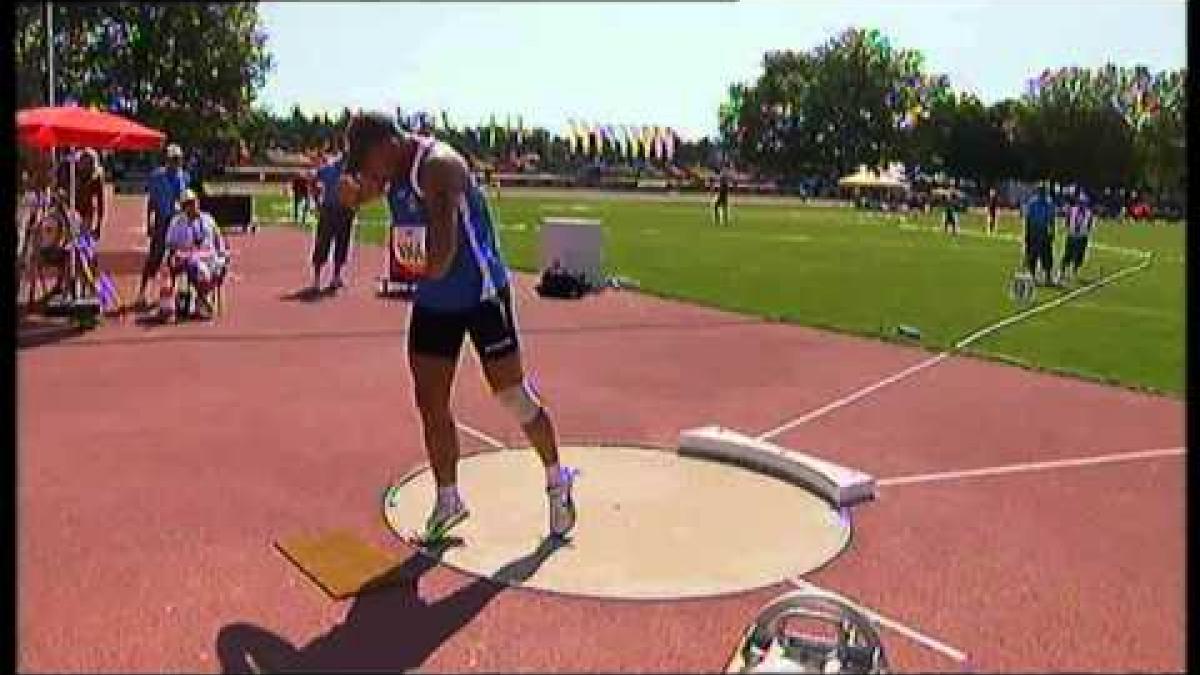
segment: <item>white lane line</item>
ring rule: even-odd
[[[1004,319],[968,335],[955,343],[951,350],[945,351],[823,406],[788,421],[757,436],[756,440],[769,440],[791,429],[857,401],[889,385],[904,379],[944,360],[953,353],[994,332],[1041,312],[1061,305],[1074,298],[1113,282],[1122,277],[1144,269],[1152,262],[1152,256],[1145,254],[1141,263],[1124,268],[1056,298]]]
[[[1141,270],[1148,266],[1152,260],[1148,255],[1141,263],[1124,268],[1081,287],[1064,294],[1050,301],[1036,306],[972,333],[955,343],[953,349],[958,350],[994,332],[1038,313],[1061,305],[1074,298],[1113,282],[1120,278]]]
[[[830,595],[846,603],[880,625],[893,631],[927,648],[962,664],[968,664],[970,660],[968,654],[902,623],[884,616],[864,606],[837,593],[813,584],[798,577],[788,580],[794,585],[802,589],[812,590]]]
[[[1179,456],[1186,454],[1186,447],[1171,448],[1126,452],[1070,459],[1020,463],[988,467],[977,469],[918,474],[877,480],[877,486],[886,487],[901,485],[955,480],[1064,468],[1089,466],[1120,462],[1127,462],[1160,457]]]
[[[507,448],[502,442],[462,422],[456,422],[457,428],[469,435],[499,450],[503,450]]]
[[[814,410],[763,433],[757,436],[756,440],[762,441],[771,439],[795,427],[840,408],[850,404],[888,385],[903,379],[913,374],[938,363],[949,356],[949,352],[943,352],[907,368]]]

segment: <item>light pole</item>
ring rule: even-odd
[[[45,18],[47,57],[48,90],[47,95],[48,105],[52,107],[55,105],[54,51],[53,36],[53,21],[52,14],[53,6],[52,2],[47,1],[44,8]]]

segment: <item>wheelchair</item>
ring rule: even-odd
[[[883,675],[891,671],[874,621],[860,610],[841,598],[813,589],[805,589],[784,594],[764,606],[746,632],[726,670],[727,673],[828,673],[872,675]]]
[[[215,256],[216,268],[206,288],[200,288],[193,277],[188,258],[176,252],[171,252],[167,261],[168,273],[171,277],[174,297],[170,306],[176,319],[208,318],[213,319],[220,315],[225,305],[224,286],[228,278],[232,259],[231,254],[227,251]],[[205,305],[207,318],[199,312],[201,305]]]

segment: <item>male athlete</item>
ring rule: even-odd
[[[469,515],[456,487],[459,448],[455,420],[448,404],[464,334],[469,334],[481,361],[485,377],[500,403],[512,413],[541,458],[546,473],[550,535],[563,536],[570,532],[576,521],[571,472],[560,466],[554,427],[522,364],[507,270],[500,256],[484,192],[470,174],[463,156],[443,142],[398,130],[386,116],[365,113],[352,119],[346,131],[345,173],[340,186],[341,204],[353,209],[385,192],[394,225],[426,227],[426,266],[414,297],[408,334],[409,363],[426,446],[437,487],[436,500],[422,537],[425,542],[438,541]]]
[[[987,206],[987,234],[995,234],[997,224],[999,200],[996,188],[991,188],[988,193]]]
[[[725,225],[729,225],[729,200],[730,182],[726,171],[720,173],[717,189],[717,195],[713,203],[713,207],[715,222],[718,225],[722,224],[722,219]]]

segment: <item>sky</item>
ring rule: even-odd
[[[809,50],[847,27],[879,28],[896,47],[922,50],[929,72],[948,74],[955,89],[971,91],[988,103],[1020,94],[1027,80],[1048,67],[1145,64],[1155,71],[1186,66],[1186,0],[741,0],[737,2],[262,2],[261,12],[275,66],[259,101],[282,113],[298,103],[307,112],[350,109],[447,111],[452,126],[481,124],[494,114],[503,125],[505,114],[560,133],[572,119],[589,123],[670,126],[687,139],[716,134],[718,107],[732,82],[752,82],[760,72],[763,53],[777,49]]]

